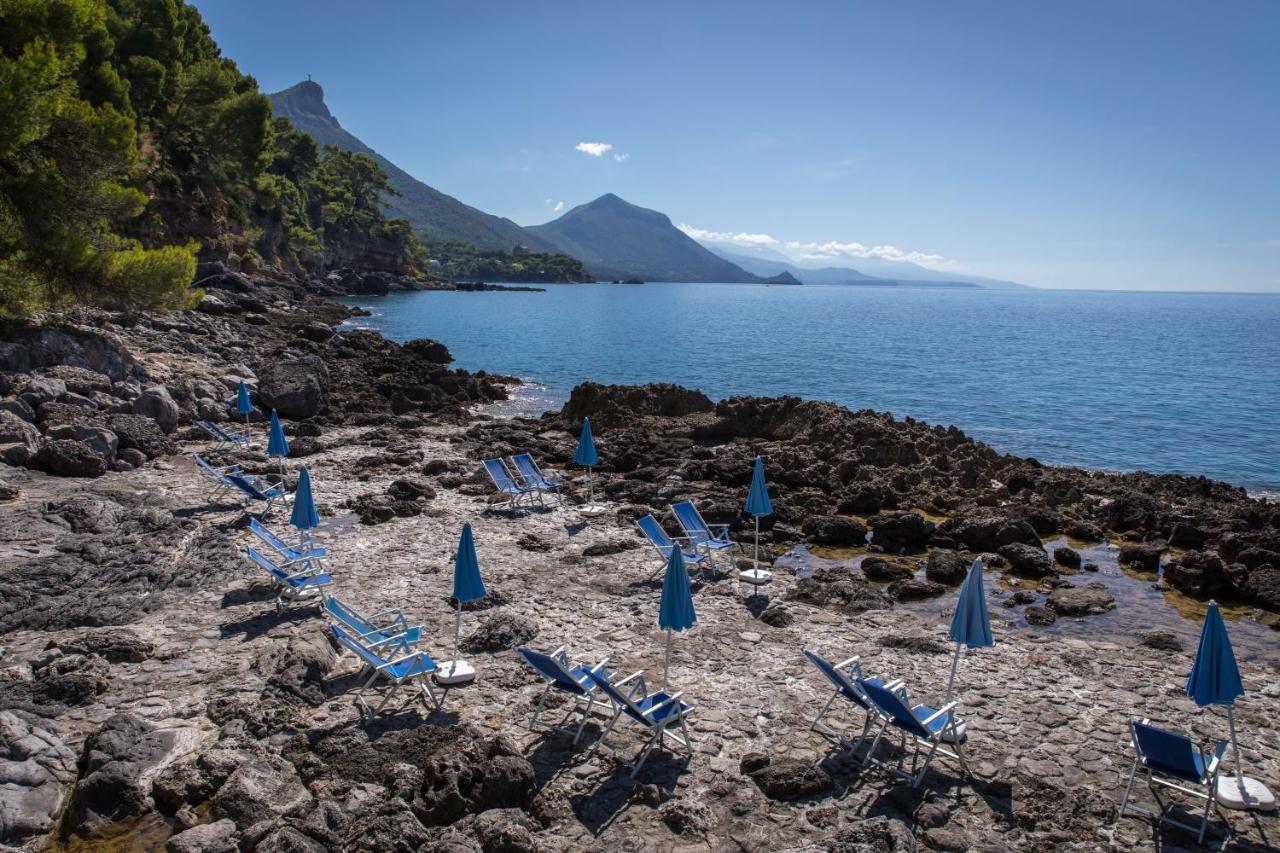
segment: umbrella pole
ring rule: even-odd
[[[1233,713],[1233,704],[1227,706],[1229,728],[1238,788],[1242,803],[1247,805],[1250,801],[1245,786],[1242,765],[1240,760]]]
[[[592,466],[588,466],[588,491],[589,489],[588,506],[594,506],[593,495]]]
[[[754,572],[758,572],[758,551],[759,523],[759,515],[754,516],[754,525],[755,529],[754,536],[754,545],[753,568]]]
[[[950,703],[952,696],[959,663],[961,654],[961,642],[957,640],[945,699],[944,700],[944,705]]]
[[[460,634],[460,630],[462,607],[460,599],[457,604],[455,627],[455,637],[454,652],[452,662],[452,669],[456,670],[456,666],[459,658]]]
[[[666,632],[666,644],[664,660],[664,675],[662,691],[666,692],[668,683],[669,663],[670,657],[672,632],[669,628]]]

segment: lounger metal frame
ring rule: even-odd
[[[880,713],[855,682],[864,677],[859,655],[833,665],[808,648],[802,648],[802,652],[835,689],[814,720],[810,728],[850,753],[855,753],[866,740],[876,722],[880,720]],[[822,721],[838,698],[843,698],[864,712],[864,723],[860,736],[853,742]]]
[[[542,504],[542,498],[539,491],[530,487],[520,485],[519,481],[508,468],[504,460],[500,456],[488,459],[484,459],[482,463],[489,478],[500,495],[506,496],[506,504],[509,511],[514,513],[521,508],[521,503],[526,501],[531,509],[534,499]]]
[[[1208,827],[1211,810],[1215,799],[1222,757],[1227,747],[1227,741],[1220,740],[1213,751],[1199,750],[1187,735],[1156,728],[1145,718],[1140,721],[1130,718],[1130,744],[1135,751],[1135,755],[1116,822],[1128,811],[1143,815],[1197,834],[1197,842],[1202,844]],[[1192,783],[1182,777],[1152,766],[1140,747],[1137,728],[1139,724],[1172,736],[1185,739],[1190,749],[1199,751],[1205,768],[1198,783]],[[1161,785],[1206,800],[1199,827],[1192,826],[1167,816],[1156,790],[1155,785]],[[1146,772],[1149,786],[1161,810],[1157,812],[1129,803],[1139,765]],[[1191,784],[1198,784],[1197,788],[1187,787]]]
[[[607,727],[593,746],[591,752],[603,745],[616,756],[618,752],[604,743],[623,715],[646,727],[650,734],[648,741],[634,762],[630,778],[635,778],[654,748],[664,746],[666,737],[670,737],[683,747],[687,760],[692,760],[693,748],[691,733],[684,723],[694,708],[681,702],[682,692],[671,694],[649,693],[641,670],[622,679],[611,683],[602,673],[588,672],[589,676],[614,704],[615,712]],[[660,695],[666,696],[645,710],[636,704]],[[657,712],[674,704],[675,708],[671,713],[659,719],[653,718]],[[670,729],[679,728],[679,734]]]
[[[911,705],[902,681],[898,680],[885,684],[875,684],[873,680],[863,678],[856,682],[878,713],[882,723],[864,759],[863,764],[873,763],[890,773],[909,781],[912,788],[918,787],[935,756],[940,755],[955,759],[965,775],[971,775],[961,747],[965,737],[962,722],[953,714],[958,702],[948,703],[923,719],[915,715],[916,709],[929,707],[921,704]],[[897,762],[891,763],[874,758],[876,747],[891,725],[901,734],[901,751]],[[909,773],[901,768],[907,751],[908,738],[912,743],[912,769]],[[935,731],[930,725],[945,716],[947,722]],[[917,773],[916,768],[922,750],[927,747],[928,751]],[[950,742],[952,749],[943,746],[943,742]],[[877,696],[884,698],[884,703],[877,700]]]
[[[384,658],[379,652],[363,643],[335,624],[330,627],[338,642],[355,653],[358,657],[372,672],[369,678],[357,689],[355,697],[362,716],[375,717],[382,711],[403,685],[416,683],[420,690],[420,697],[424,703],[433,709],[440,709],[442,701],[431,688],[429,676],[437,670],[436,662],[425,651],[416,650],[391,659]],[[363,695],[381,678],[390,682],[390,688],[376,707],[370,707]],[[402,710],[419,697],[412,696],[395,710]]]
[[[526,488],[532,489],[540,501],[544,492],[555,496],[557,508],[562,506],[562,490],[563,483],[557,478],[549,478],[544,475],[530,453],[515,454],[510,457],[514,472]],[[521,465],[521,460],[527,460],[527,469]]]
[[[517,648],[517,652],[541,678],[546,679],[546,685],[540,696],[529,724],[530,731],[535,730],[549,692],[554,688],[574,697],[574,702],[561,724],[568,721],[576,711],[581,710],[582,718],[573,739],[575,746],[581,738],[587,722],[597,703],[596,697],[599,689],[586,673],[598,672],[608,676],[609,671],[605,669],[608,657],[591,667],[581,663],[575,664],[568,658],[567,647],[562,645],[549,655],[524,647]],[[533,656],[544,658],[558,671],[554,679],[534,662]],[[579,680],[571,671],[576,668],[584,673]],[[599,703],[602,708],[607,708],[610,703],[602,698]],[[586,699],[586,704],[583,708],[582,699]]]

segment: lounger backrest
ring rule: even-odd
[[[229,482],[234,485],[247,495],[257,500],[269,500],[268,496],[248,479],[241,475],[229,475],[224,478]]]
[[[277,566],[251,546],[246,548],[247,554],[252,560],[279,580],[286,583],[289,575],[284,570]]]
[[[483,460],[486,470],[496,486],[502,491],[511,491],[518,490],[518,486],[511,478],[505,466],[499,458]]]
[[[553,681],[562,689],[581,695],[587,691],[572,677],[556,659],[549,655],[529,648],[521,647],[516,650],[531,667],[545,677]]]
[[[852,682],[839,670],[831,663],[815,653],[807,649],[801,649],[807,658],[826,676],[836,689],[860,706],[866,708],[868,704]]]
[[[646,717],[641,709],[625,694],[609,681],[606,673],[599,673],[592,670],[586,670],[587,677],[631,718],[647,726],[652,726],[652,721]]]
[[[920,722],[910,708],[899,695],[883,686],[864,679],[858,679],[857,684],[864,692],[872,703],[884,713],[892,718],[896,725],[922,738],[930,739],[931,733]]]
[[[1149,766],[1192,782],[1199,781],[1202,777],[1202,772],[1195,759],[1196,755],[1195,746],[1190,738],[1180,733],[1172,732],[1141,722],[1134,720],[1132,725],[1136,748],[1145,759]]]
[[[274,533],[263,525],[256,519],[251,519],[249,526],[251,531],[270,546],[281,553],[292,552],[293,549],[289,546]]]
[[[336,639],[343,645],[350,649],[367,663],[374,667],[379,667],[386,663],[378,654],[365,646],[337,625],[332,625],[331,628]]]
[[[526,453],[511,456],[512,461],[515,466],[518,473],[526,482],[542,484],[547,483],[539,470],[531,455]]]
[[[670,549],[675,545],[651,513],[646,515],[636,520],[636,524],[653,545],[665,551]]]
[[[330,596],[324,605],[332,617],[360,635],[367,635],[377,631],[378,629],[353,610],[334,597]]]

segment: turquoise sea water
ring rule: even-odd
[[[795,395],[957,426],[1004,452],[1093,468],[1203,474],[1264,492],[1280,491],[1280,295],[1142,293],[1020,290],[1016,291],[687,284],[548,286],[545,293],[416,293],[346,299],[375,313],[354,323],[379,330],[395,340],[430,337],[447,344],[461,368],[519,375],[532,383],[520,396],[526,410],[557,408],[575,384],[586,379],[614,383],[673,382],[700,389],[715,399],[738,394]]]

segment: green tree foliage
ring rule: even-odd
[[[391,191],[384,174],[366,156],[317,151],[314,141],[272,116],[269,102],[254,82],[221,53],[195,8],[179,0],[0,0],[0,314],[19,314],[70,303],[127,304],[142,307],[171,307],[183,304],[195,271],[195,252],[207,257],[250,252],[301,271],[356,262],[411,272],[425,256],[408,226],[383,217],[380,203]]]
[[[519,246],[511,253],[480,249],[470,243],[454,240],[434,242],[427,244],[428,255],[441,263],[440,275],[448,279],[472,281],[539,283],[584,282],[593,280],[580,261],[564,254],[530,252]]]

